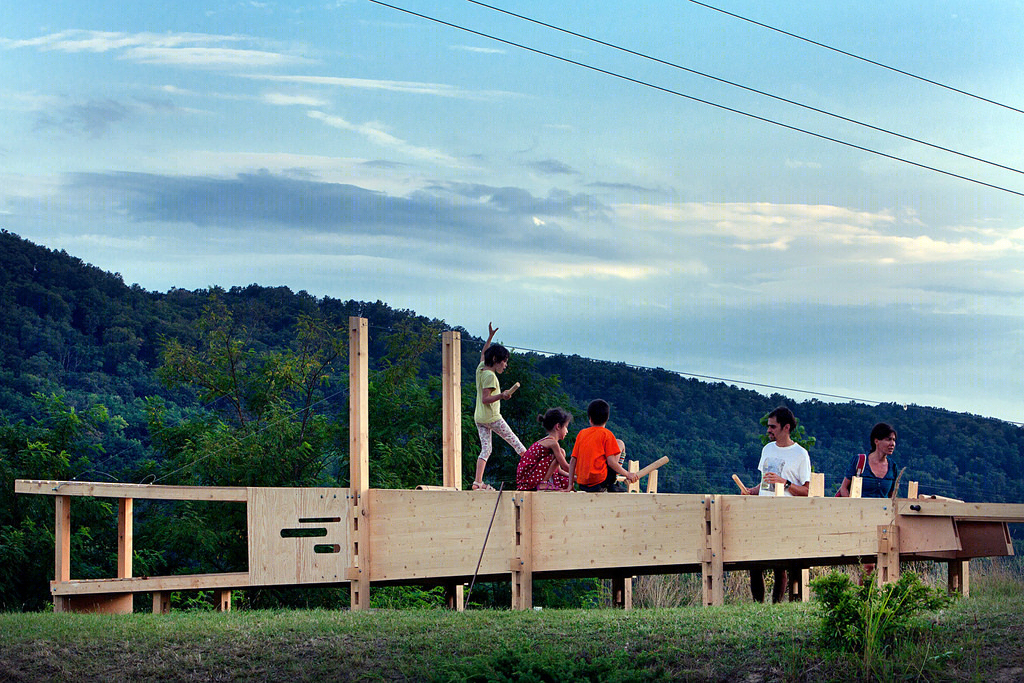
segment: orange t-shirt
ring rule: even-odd
[[[608,476],[607,456],[616,455],[620,452],[617,442],[612,432],[603,426],[591,426],[580,431],[576,438],[571,457],[577,458],[575,473],[577,483],[586,486],[591,486],[603,482]]]

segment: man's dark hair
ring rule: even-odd
[[[768,418],[775,418],[781,428],[786,425],[789,425],[791,433],[796,427],[796,419],[792,411],[786,407],[779,407],[770,412]]]
[[[503,346],[499,344],[493,344],[486,349],[484,353],[484,361],[486,366],[491,367],[500,362],[508,359],[510,355],[508,350]]]
[[[587,413],[589,418],[593,425],[598,426],[606,424],[610,415],[610,408],[608,403],[602,399],[594,399],[588,406]]]

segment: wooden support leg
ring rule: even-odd
[[[217,589],[218,609],[219,612],[231,612],[231,605],[232,591],[229,589]]]
[[[516,556],[511,560],[512,580],[512,610],[527,610],[532,608],[532,493],[517,491],[513,497],[515,521],[514,526],[514,545]]]
[[[809,568],[802,568],[798,569],[792,569],[788,572],[789,592],[789,601],[793,602],[797,601],[802,602],[808,602],[810,598],[809,595]]]
[[[54,581],[59,582],[70,580],[70,555],[71,533],[70,514],[71,496],[55,496],[55,524],[54,528],[55,546],[55,570]],[[70,598],[59,596],[54,596],[54,612],[68,611],[70,607]]]
[[[626,576],[615,576],[612,580],[612,604],[614,608],[628,609],[631,605],[627,606],[627,602],[631,604],[631,581]],[[630,584],[629,597],[627,600],[627,581]]]
[[[895,525],[879,525],[878,530],[878,552],[875,577],[878,586],[897,581],[900,573],[899,556],[899,527]]]
[[[465,610],[465,586],[461,583],[450,583],[445,585],[445,605],[447,609],[461,612]]]
[[[948,591],[952,593],[958,593],[965,597],[969,596],[969,560],[952,560],[948,562]]]
[[[170,591],[162,591],[158,592],[154,591],[152,595],[153,609],[153,614],[166,614],[170,612]]]
[[[118,500],[118,533],[117,578],[132,578],[133,562],[133,500],[129,498],[123,498]],[[120,597],[117,602],[122,613],[132,613],[134,606],[134,594],[129,593]]]
[[[724,576],[721,504],[716,496],[704,496],[705,506],[705,549],[702,567],[703,603],[706,606],[720,606],[724,604]]]

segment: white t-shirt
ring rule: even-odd
[[[774,485],[765,483],[764,475],[769,472],[777,474],[795,484],[802,485],[811,479],[811,467],[808,453],[803,447],[795,443],[786,447],[780,447],[773,441],[763,447],[758,469],[763,474],[759,490],[759,495],[775,496]],[[784,495],[793,496],[787,488]]]

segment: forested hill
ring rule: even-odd
[[[348,315],[368,317],[378,414],[371,417],[376,485],[407,485],[411,476],[432,477],[439,426],[437,377],[440,365],[436,333],[453,325],[375,303],[320,298],[283,287],[252,286],[190,291],[149,292],[67,254],[37,246],[5,231],[0,236],[0,420],[7,434],[47,428],[72,409],[82,418],[102,406],[104,427],[93,425],[88,437],[67,443],[85,452],[70,452],[66,474],[90,476],[75,470],[76,458],[86,457],[82,466],[131,480],[181,460],[205,430],[241,429],[258,434],[276,423],[270,410],[303,409],[321,419],[314,434],[304,423],[296,447],[300,464],[276,475],[282,484],[345,479],[345,356],[323,334],[330,329],[343,344]],[[660,490],[682,492],[733,492],[732,472],[752,483],[760,449],[760,417],[777,405],[790,405],[816,444],[810,449],[814,469],[825,472],[828,492],[833,491],[851,457],[867,448],[867,434],[876,421],[894,423],[899,433],[895,459],[907,469],[904,478],[920,481],[922,491],[973,500],[1024,502],[1024,429],[1002,421],[926,407],[803,402],[681,376],[577,357],[517,354],[503,382],[522,381],[524,389],[506,408],[512,424],[526,443],[540,436],[533,417],[552,402],[567,402],[585,426],[585,405],[594,397],[606,398],[612,405],[611,429],[627,441],[630,456],[645,463],[667,454],[673,462],[661,472]],[[250,378],[230,389],[202,386],[203,372],[218,366],[209,340],[218,333],[235,342]],[[290,376],[296,383],[283,398],[262,393],[286,364],[311,347],[324,356],[322,376]],[[464,418],[472,419],[472,374],[482,340],[463,331]],[[515,472],[510,451],[499,454],[495,475],[510,480]],[[464,459],[471,464],[478,445],[470,424],[464,430]],[[11,437],[0,456],[7,459],[3,474],[12,477]],[[182,436],[171,429],[186,422],[192,431]],[[54,474],[19,470],[17,476],[40,477]],[[411,462],[415,473],[391,473]],[[304,381],[308,395],[302,404],[298,387]],[[191,471],[192,481],[203,480],[203,474]],[[514,348],[516,339],[499,339]]]

